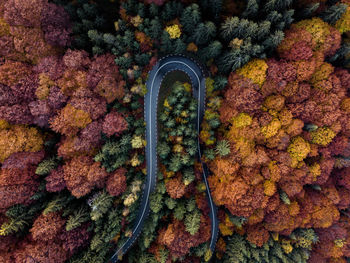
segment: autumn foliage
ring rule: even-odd
[[[10,0],[0,2],[0,164],[0,262],[64,262],[88,244],[91,236],[88,223],[81,222],[68,232],[66,226],[69,216],[63,213],[61,208],[48,213],[42,212],[52,198],[62,197],[62,192],[70,194],[76,198],[80,198],[89,194],[91,190],[104,188],[108,179],[111,195],[119,195],[126,190],[125,172],[107,173],[100,163],[93,160],[93,156],[98,152],[102,145],[103,124],[107,113],[107,104],[123,98],[125,84],[114,61],[114,56],[107,54],[97,57],[91,57],[86,51],[66,49],[71,43],[72,27],[64,8],[44,0],[22,1]],[[113,124],[108,128],[122,131],[128,128],[124,116],[119,116],[118,122]],[[24,209],[19,215],[6,213]],[[46,166],[41,164],[48,160],[56,160]],[[23,230],[23,235],[11,234]],[[46,199],[37,202],[43,195]],[[43,172],[38,172],[38,164],[41,168]],[[57,157],[52,156],[57,151]]]
[[[349,57],[350,1],[302,0],[287,1],[155,0],[92,1],[0,0],[0,263],[47,262],[107,262],[110,253],[134,235],[132,228],[137,219],[147,174],[145,147],[144,95],[147,91],[148,73],[162,55],[189,53],[203,63],[206,108],[201,127],[197,131],[198,101],[193,95],[197,87],[187,75],[172,83],[161,82],[171,90],[160,91],[157,117],[157,181],[147,197],[147,205],[142,213],[147,216],[135,249],[122,259],[131,263],[179,262],[192,263],[206,262],[212,257],[214,262],[298,262],[323,263],[348,262],[350,257],[350,77],[348,69],[344,69]],[[210,191],[218,209],[219,235],[214,252],[208,246],[212,232],[206,189]],[[209,167],[209,188],[203,180],[203,166],[200,161],[204,161]],[[198,138],[202,146],[199,161]]]
[[[158,242],[163,245],[167,247],[170,251],[173,257],[179,257],[183,256],[188,253],[190,248],[197,246],[202,243],[206,241],[210,236],[210,224],[206,217],[202,216],[201,219],[200,229],[196,235],[192,235],[185,230],[185,226],[182,221],[175,220],[165,229],[161,229],[158,238]]]
[[[220,117],[223,124],[222,135],[230,144],[230,154],[224,157],[218,156],[210,164],[213,175],[208,179],[215,202],[226,207],[232,215],[248,218],[248,223],[245,228],[248,240],[261,247],[268,239],[268,232],[290,235],[296,228],[312,228],[319,229],[320,239],[312,258],[340,258],[346,255],[346,241],[348,230],[342,229],[343,235],[330,240],[326,233],[338,228],[345,219],[339,212],[349,205],[349,185],[345,182],[347,167],[340,171],[335,165],[338,155],[348,156],[347,148],[350,131],[350,116],[347,107],[350,85],[350,74],[345,70],[334,67],[325,61],[327,57],[332,56],[340,46],[340,33],[334,28],[317,18],[296,23],[287,31],[284,39],[277,49],[279,57],[265,60],[257,59],[250,62],[229,76],[228,85],[220,111]],[[223,222],[222,230],[227,228]]]

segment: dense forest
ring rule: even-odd
[[[199,112],[192,78],[172,72],[162,83],[157,115],[158,135],[157,154],[158,168],[156,185],[149,197],[149,211],[140,235],[127,253],[119,255],[118,261],[130,263],[212,262],[233,263],[350,263],[350,0],[0,0],[0,263],[105,263],[133,234],[133,227],[137,221],[147,177],[144,96],[149,92],[147,85],[149,73],[159,60],[169,55],[179,55],[195,61],[206,73],[205,113],[198,133],[196,125]],[[209,203],[206,193],[208,187],[217,209],[219,233],[214,252],[208,248],[212,232]],[[203,182],[203,161],[209,168],[208,185]]]

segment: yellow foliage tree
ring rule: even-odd
[[[169,34],[171,39],[175,39],[180,37],[181,35],[181,30],[179,26],[180,25],[175,24],[171,26],[167,26],[165,29],[165,31]]]
[[[67,104],[60,112],[51,122],[51,126],[54,131],[59,132],[65,135],[75,135],[79,130],[80,129],[85,128],[92,121],[88,113],[82,110],[78,109],[77,109],[70,104]]]
[[[23,125],[10,125],[1,119],[0,124],[0,161],[1,163],[6,159],[12,154],[18,152],[36,152],[42,149],[43,143],[43,137],[36,128]]]
[[[324,146],[328,145],[333,139],[336,135],[336,134],[334,131],[327,127],[321,127],[314,131],[310,132],[312,140],[311,141],[311,142],[319,145]]]
[[[296,160],[297,161],[303,161],[303,160],[309,153],[311,149],[310,146],[310,144],[301,137],[299,136],[296,137],[292,139],[292,143],[289,145],[287,150],[292,158]]]
[[[261,87],[264,82],[265,82],[266,78],[266,73],[268,66],[264,60],[260,59],[253,59],[248,63],[241,68],[236,71],[239,75],[246,77],[250,79]]]

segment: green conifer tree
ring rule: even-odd
[[[195,235],[198,232],[200,224],[200,218],[201,214],[198,209],[195,209],[195,210],[191,212],[186,214],[184,222],[186,229],[186,231],[190,233],[191,235]]]
[[[57,157],[51,157],[53,158],[43,160],[41,163],[39,163],[36,169],[35,173],[38,175],[46,175],[50,173],[51,171],[52,170],[56,168],[58,164],[59,159],[55,158]]]
[[[88,210],[84,207],[85,206],[81,207],[77,210],[74,211],[68,218],[66,224],[66,230],[69,231],[74,229],[78,227],[83,223],[89,221],[90,217]]]
[[[155,18],[151,20],[150,27],[150,34],[149,32],[150,37],[154,39],[158,39],[160,37],[162,30],[162,26],[160,21],[158,17],[153,17]]]
[[[91,206],[90,216],[92,220],[96,221],[100,219],[111,207],[113,203],[113,197],[107,193],[108,192],[104,190],[98,194],[96,198],[93,199]]]
[[[202,19],[201,17],[201,13],[198,5],[196,4],[192,4],[184,9],[184,11],[181,16],[180,21],[183,26],[184,31],[189,34],[192,34],[195,29]]]
[[[288,205],[290,204],[290,200],[288,196],[284,191],[280,191],[280,198],[284,203]]]
[[[331,6],[321,13],[320,16],[324,21],[332,25],[333,25],[337,22],[347,9],[348,5],[341,3],[339,3]]]
[[[222,141],[218,141],[215,149],[216,153],[222,157],[228,155],[230,152],[230,146],[228,141],[226,140],[220,140]]]

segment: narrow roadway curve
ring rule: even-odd
[[[149,213],[149,202],[150,194],[155,190],[157,174],[157,164],[158,160],[157,153],[157,143],[158,139],[157,132],[157,112],[159,91],[161,86],[162,81],[169,72],[179,70],[187,74],[191,79],[194,97],[198,100],[198,110],[196,127],[198,135],[200,131],[200,125],[203,119],[205,108],[205,96],[206,92],[205,81],[205,73],[197,63],[186,57],[177,55],[175,56],[168,56],[160,60],[153,68],[150,73],[146,84],[148,93],[145,95],[144,104],[144,118],[146,122],[146,142],[147,140],[146,151],[147,176],[142,196],[140,209],[137,217],[137,221],[133,229],[131,237],[115,252],[110,261],[114,263],[118,261],[118,258],[125,254],[137,239],[141,232],[144,223]],[[214,252],[215,247],[218,236],[218,228],[217,209],[212,199],[207,179],[208,173],[208,169],[206,165],[202,160],[202,155],[199,138],[198,136],[197,142],[199,159],[201,163],[203,171],[203,180],[206,186],[206,191],[210,209],[209,215],[211,220],[211,238],[209,247],[212,252]]]

